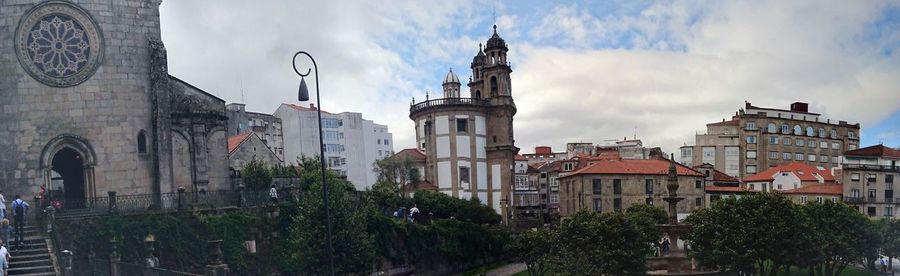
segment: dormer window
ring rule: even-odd
[[[563,166],[563,170],[566,171],[572,171],[574,169],[575,165],[575,163],[571,162],[567,163],[564,163]]]

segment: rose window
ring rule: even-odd
[[[34,65],[45,74],[54,77],[64,77],[74,74],[87,63],[90,52],[90,46],[88,38],[81,25],[64,15],[52,15],[46,17],[33,27],[28,38],[28,54]]]

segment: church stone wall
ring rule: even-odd
[[[102,36],[102,54],[99,66],[93,74],[80,84],[67,87],[53,87],[40,82],[26,72],[17,58],[15,33],[22,17],[41,0],[5,0],[0,3],[0,94],[4,99],[0,104],[0,175],[0,185],[7,195],[22,194],[29,198],[44,181],[44,170],[41,166],[40,156],[43,149],[52,138],[65,134],[79,136],[89,144],[96,156],[94,167],[95,191],[86,192],[104,196],[107,190],[117,190],[121,193],[148,193],[153,179],[153,158],[141,158],[137,152],[136,137],[140,130],[151,131],[152,108],[149,92],[149,54],[148,39],[160,39],[158,0],[133,1],[121,0],[76,0],[70,2],[87,12],[97,25]]]

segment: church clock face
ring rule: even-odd
[[[15,36],[16,55],[23,68],[34,78],[40,82],[50,86],[59,87],[67,87],[79,84],[91,77],[96,71],[101,62],[103,54],[103,39],[98,26],[88,13],[72,3],[60,1],[47,1],[34,7],[24,14],[18,25]]]

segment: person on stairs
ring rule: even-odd
[[[3,242],[4,241],[0,240],[0,275],[7,275],[8,271],[9,263],[11,256],[9,253],[9,251],[6,246]]]
[[[24,239],[23,229],[25,225],[25,215],[28,210],[29,206],[25,201],[21,199],[19,195],[16,195],[11,207],[13,209],[14,227],[14,234],[15,244],[17,247],[21,245]]]

